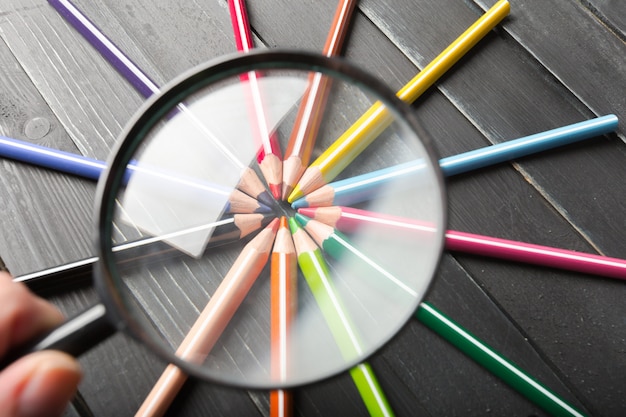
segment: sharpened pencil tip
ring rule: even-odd
[[[281,216],[280,221],[279,227],[282,228],[287,228],[288,226],[288,222],[286,216]]]
[[[286,201],[288,197],[291,193],[293,190],[293,186],[283,182],[282,189],[282,199]]]
[[[274,232],[276,232],[278,230],[279,226],[280,223],[278,218],[274,218],[268,225],[266,228],[271,230]]]
[[[259,206],[254,212],[255,213],[264,214],[273,212],[271,206],[269,206],[259,201],[256,202],[260,205]]]
[[[298,208],[298,213],[302,215],[306,216],[310,218],[314,218],[315,216],[316,209],[314,208],[304,207],[306,208]]]
[[[306,198],[300,198],[296,200],[291,204],[291,207],[295,210],[302,208],[309,207],[308,200],[307,202]]]
[[[268,191],[264,191],[259,194],[258,194],[256,198],[260,204],[267,206],[269,208],[273,206],[274,204],[274,200]]]
[[[292,192],[290,193],[288,199],[286,200],[290,203],[292,203],[297,200],[303,197],[303,194],[299,185],[296,185]]]
[[[281,184],[269,184],[269,186],[271,193],[276,200],[281,200],[282,198],[282,189]]]
[[[306,226],[311,219],[307,217],[302,214],[298,213],[296,213],[295,216],[294,216],[298,223],[302,225],[302,226]]]
[[[288,220],[290,230],[292,234],[295,234],[301,227],[294,217],[290,217]]]

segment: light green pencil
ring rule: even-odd
[[[298,264],[342,354],[347,361],[363,354],[361,343],[348,314],[336,292],[326,263],[319,248],[316,244],[293,218],[289,218],[289,224],[297,254]],[[394,416],[393,412],[382,390],[370,365],[363,363],[350,369],[350,374],[371,416]]]

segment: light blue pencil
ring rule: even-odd
[[[498,144],[489,146],[453,156],[440,159],[439,164],[444,176],[448,177],[507,161],[615,131],[619,122],[615,115],[607,115],[589,120]],[[417,160],[330,183],[291,203],[294,209],[309,207],[329,206],[331,205],[348,206],[377,197],[386,190],[396,191],[408,188],[415,184],[416,177],[424,166],[422,161]]]

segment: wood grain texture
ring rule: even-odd
[[[442,157],[610,113],[626,119],[626,48],[623,35],[626,13],[620,1],[592,0],[582,2],[523,0],[512,2],[511,16],[413,106],[432,137]],[[623,304],[626,288],[621,282],[455,254],[446,255],[427,299],[581,409],[595,415],[620,416],[626,411],[623,376],[626,372],[626,324]],[[617,134],[448,180],[450,228],[619,257],[626,257],[624,210],[626,157],[624,122]],[[106,158],[120,131],[144,100],[43,0],[4,0],[0,6],[0,133],[100,159]],[[370,361],[397,415],[544,415],[543,412],[415,321]],[[93,183],[2,159],[0,163],[0,256],[12,272],[20,274],[91,255]],[[75,4],[93,21],[158,84],[165,83],[197,64],[235,50],[225,0],[172,2],[162,1],[80,1]],[[345,57],[398,89],[495,1],[399,0],[391,3],[361,0],[345,49]],[[131,339],[119,334],[80,359],[87,372],[80,390],[96,415],[132,415],[165,365]],[[247,4],[256,44],[321,51],[336,1],[274,1]],[[268,415],[267,393],[234,390],[190,380],[174,404],[169,415]],[[362,415],[366,412],[348,375],[344,375],[295,391],[296,415]],[[50,298],[70,315],[95,300],[95,293],[91,289],[65,292]]]

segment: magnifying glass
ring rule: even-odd
[[[80,314],[34,344],[29,350],[60,349],[77,356],[116,331],[123,330],[187,374],[213,382],[245,388],[285,388],[309,383],[340,373],[365,360],[393,337],[412,315],[426,292],[436,270],[443,247],[445,215],[443,184],[431,142],[408,105],[399,100],[384,84],[345,61],[308,53],[272,50],[228,57],[199,67],[172,82],[140,109],[121,135],[106,172],[98,184],[96,213],[98,261],[94,268],[94,279],[101,303]],[[427,226],[424,233],[405,235],[362,224],[346,236],[338,234],[343,250],[310,247],[310,251],[319,250],[324,280],[311,281],[303,269],[284,270],[290,290],[278,300],[272,288],[274,253],[294,247],[279,218],[297,220],[289,202],[279,198],[255,221],[235,224],[230,210],[240,202],[243,166],[254,170],[276,197],[276,171],[285,167],[275,149],[292,149],[291,134],[304,123],[317,124],[307,141],[311,153],[304,158],[305,165],[329,149],[341,157],[348,152],[336,141],[350,131],[358,139],[364,129],[374,139],[360,145],[359,153],[332,172],[335,179],[347,178],[413,161],[411,171],[381,188],[363,189],[366,194],[355,207],[388,215],[399,216]],[[301,118],[317,81],[323,78],[326,98],[304,112],[310,119]],[[280,301],[286,306],[277,321],[270,313]],[[354,123],[374,108],[377,115],[368,123]],[[229,238],[224,240],[220,227],[229,223]],[[296,233],[307,233],[311,224],[303,225]],[[279,163],[262,164],[271,157]],[[317,189],[326,181],[321,175]],[[236,226],[242,233],[231,233]]]

